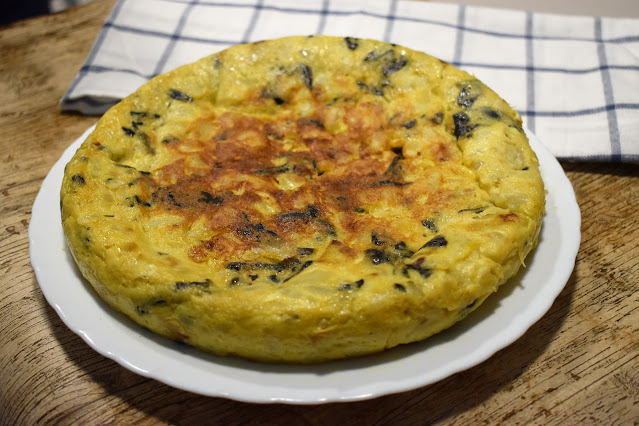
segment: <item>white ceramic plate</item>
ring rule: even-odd
[[[547,208],[538,248],[527,259],[528,266],[467,318],[453,327],[423,342],[402,346],[377,355],[357,359],[332,362],[314,366],[270,366],[237,359],[216,357],[160,337],[137,325],[115,312],[99,299],[81,275],[67,249],[61,226],[59,194],[64,168],[92,128],[66,150],[45,179],[33,206],[29,234],[31,261],[41,288],[46,298],[69,328],[81,336],[92,348],[138,374],[158,380],[174,387],[201,394],[249,402],[302,404],[360,400],[422,387],[479,364],[520,337],[547,312],[571,275],[580,242],[580,213],[571,184],[553,155],[530,132],[531,145],[539,157],[542,175],[547,187]]]

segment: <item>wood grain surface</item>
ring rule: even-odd
[[[43,179],[67,146],[98,119],[59,112],[58,101],[83,62],[114,0],[102,0],[63,13],[20,22],[0,29],[0,291],[0,425],[65,424],[299,424],[303,425],[350,424],[609,424],[639,425],[639,170],[636,165],[616,164],[562,163],[573,185],[583,215],[581,247],[573,274],[548,313],[521,338],[480,365],[421,389],[361,402],[302,406],[248,404],[192,394],[134,374],[94,351],[64,325],[42,295],[30,264],[27,234],[32,205]]]

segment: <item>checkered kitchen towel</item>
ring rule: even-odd
[[[429,53],[474,74],[494,89],[520,112],[526,125],[559,159],[639,162],[639,20],[555,15],[406,0],[119,0],[104,25],[85,63],[61,101],[61,109],[89,114],[99,114],[154,76],[236,44],[290,35],[322,34],[380,39]]]

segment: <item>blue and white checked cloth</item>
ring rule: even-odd
[[[525,124],[558,158],[567,160],[639,162],[639,20],[599,17],[567,16],[404,0],[119,0],[106,21],[86,61],[61,101],[61,109],[89,114],[100,114],[154,76],[236,44],[290,35],[322,34],[377,39],[399,44],[434,55],[475,75],[494,89],[521,113]]]

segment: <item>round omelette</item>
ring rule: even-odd
[[[310,363],[368,354],[429,337],[463,319],[518,270],[536,244],[544,210],[545,191],[534,152],[530,149],[519,115],[493,91],[472,76],[436,58],[400,46],[364,39],[313,36],[284,38],[233,47],[156,77],[107,112],[67,166],[61,190],[62,225],[72,256],[101,299],[137,323],[157,333],[217,355],[232,355],[265,362]]]

